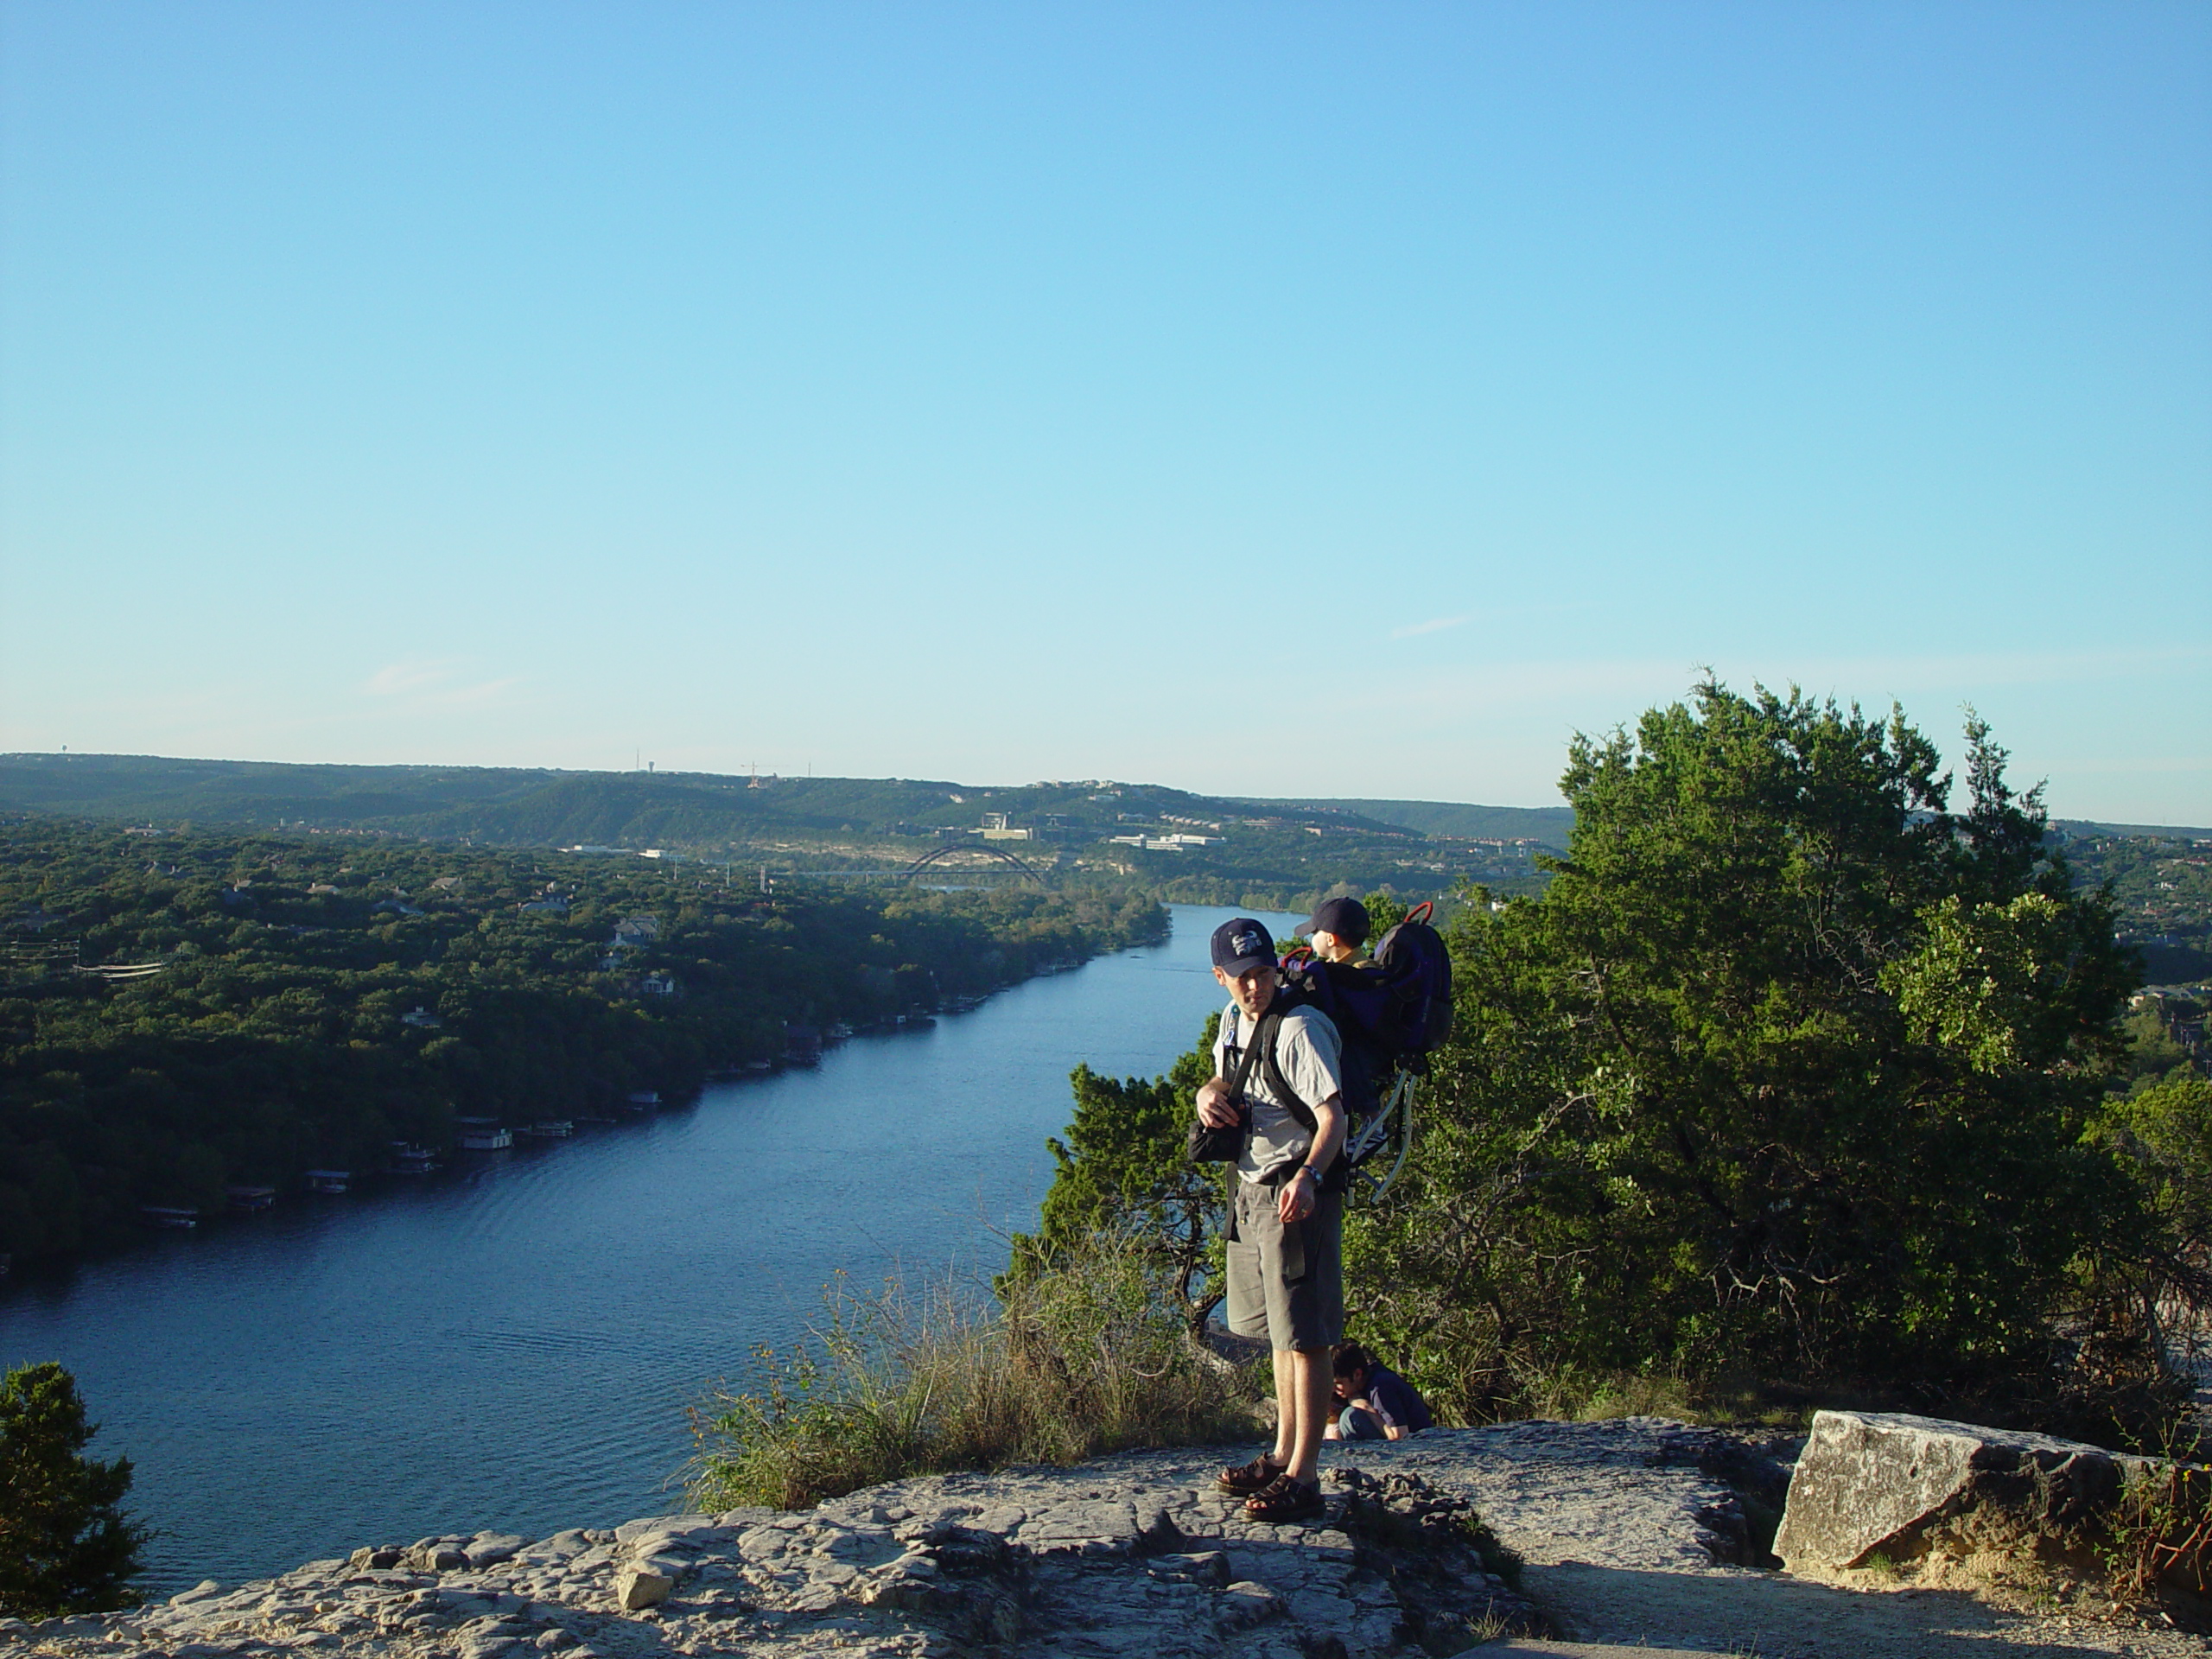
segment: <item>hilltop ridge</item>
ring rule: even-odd
[[[592,836],[646,834],[669,842],[764,828],[830,830],[969,828],[982,810],[1098,828],[1169,814],[1280,815],[1321,827],[1467,838],[1530,838],[1562,848],[1573,816],[1567,806],[1528,808],[1432,802],[1292,799],[1201,794],[1160,785],[1095,779],[1003,785],[921,779],[796,778],[661,771],[602,772],[531,768],[367,766],[183,759],[154,755],[0,754],[0,807],[53,812],[386,830],[429,836],[542,842]]]
[[[319,765],[102,755],[0,755],[0,810],[192,826],[398,836],[496,848],[569,848],[666,854],[801,873],[832,874],[905,866],[946,842],[1004,843],[1024,861],[1081,880],[1127,883],[1167,899],[1289,906],[1333,887],[1440,895],[1464,879],[1507,893],[1540,887],[1538,853],[1564,851],[1573,816],[1568,810],[1436,806],[1420,828],[1408,803],[1258,801],[1103,779],[984,786],[939,779],[757,777],[694,772]]]

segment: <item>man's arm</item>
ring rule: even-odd
[[[1325,1173],[1341,1148],[1347,1124],[1340,1094],[1333,1094],[1313,1109],[1317,1128],[1305,1163],[1296,1175],[1280,1188],[1279,1217],[1286,1224],[1304,1220],[1318,1207],[1319,1188],[1318,1173]]]

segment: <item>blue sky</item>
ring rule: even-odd
[[[1905,709],[1950,751],[1970,702],[2064,816],[2212,823],[2212,8],[2192,4],[715,5],[9,3],[0,22],[0,746],[276,759],[762,770],[1002,780],[1108,776],[1214,791],[1549,803],[1570,732],[1603,730],[1683,693],[1700,670]]]

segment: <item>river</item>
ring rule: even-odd
[[[1229,910],[1175,906],[1172,938],[1013,988],[931,1028],[847,1041],[811,1068],[707,1089],[696,1103],[556,1142],[458,1157],[454,1169],[413,1181],[391,1178],[342,1198],[288,1197],[270,1212],[156,1238],[125,1254],[0,1284],[0,1352],[10,1364],[56,1358],[73,1372],[100,1430],[90,1454],[133,1459],[132,1514],[156,1529],[143,1587],[163,1594],[208,1577],[231,1583],[376,1542],[493,1528],[537,1535],[569,1525],[606,1525],[677,1505],[676,1475],[691,1450],[683,1408],[721,1377],[740,1378],[753,1350],[799,1338],[839,1268],[864,1287],[893,1273],[981,1279],[1004,1264],[1004,1234],[1032,1226],[1052,1170],[1045,1141],[1071,1115],[1067,1074],[1079,1060],[1112,1076],[1158,1075],[1190,1044],[1219,994],[1208,972],[1207,940]],[[1280,934],[1301,918],[1268,917]]]

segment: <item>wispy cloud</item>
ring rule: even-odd
[[[377,696],[402,696],[429,690],[455,677],[459,665],[450,661],[412,661],[391,664],[373,673],[362,689],[368,695]]]
[[[1454,616],[1437,618],[1393,629],[1389,637],[1393,639],[1403,639],[1443,632],[1463,625],[1471,620],[1471,615],[1463,614]]]
[[[373,673],[361,688],[366,696],[381,698],[402,698],[413,708],[451,708],[476,706],[493,702],[521,683],[519,677],[510,676],[489,680],[472,680],[467,673],[467,664],[454,659],[405,661],[387,665]]]
[[[472,705],[493,702],[522,683],[520,677],[512,676],[468,685],[452,688],[437,695],[436,701],[443,704],[454,706]]]

